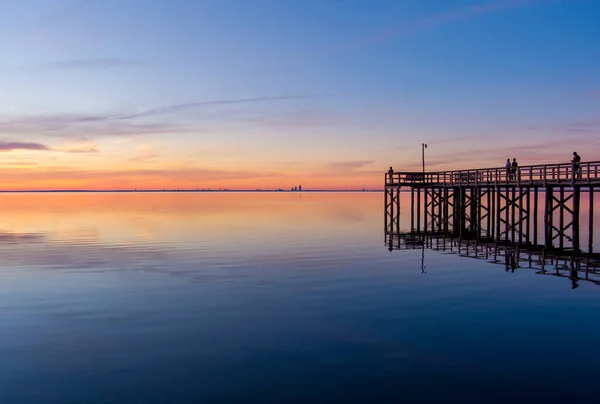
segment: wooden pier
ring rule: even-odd
[[[587,217],[589,231],[586,252],[593,253],[594,205],[594,191],[600,184],[600,161],[583,162],[578,166],[571,163],[522,166],[514,172],[506,168],[490,168],[433,172],[389,172],[385,174],[385,235],[401,234],[402,232],[440,234],[473,239],[483,239],[496,243],[517,243],[521,245],[542,245],[547,249],[570,249],[577,252],[582,251],[580,236],[580,209],[582,196],[589,198]],[[400,193],[405,190],[410,192],[410,227],[400,229]]]

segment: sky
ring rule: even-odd
[[[289,189],[300,184],[305,189],[381,189],[389,165],[398,171],[421,170],[421,145],[426,142],[425,163],[428,171],[504,166],[506,159],[516,157],[520,165],[567,162],[576,150],[586,162],[600,159],[600,0],[27,0],[0,0],[0,190],[121,189]]]

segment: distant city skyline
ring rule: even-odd
[[[289,189],[302,183],[303,189],[381,189],[387,169],[421,171],[422,144],[426,143],[426,170],[502,167],[507,158],[517,158],[520,164],[568,162],[576,150],[584,161],[600,160],[600,2],[593,0],[450,0],[446,1],[222,0],[2,0],[0,51],[0,190],[117,189]]]

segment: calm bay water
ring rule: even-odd
[[[464,402],[549,401],[594,402],[600,359],[600,285],[584,281],[574,290],[569,279],[540,275],[523,267],[507,273],[502,265],[426,250],[387,251],[383,231],[383,193],[147,193],[100,194],[3,194],[0,203],[0,403],[65,403],[296,402],[337,399],[341,401],[381,399],[393,402]]]

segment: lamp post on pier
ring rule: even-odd
[[[425,162],[424,151],[426,147],[427,149],[427,144],[423,143],[422,144],[422,167],[423,175],[425,172]]]

